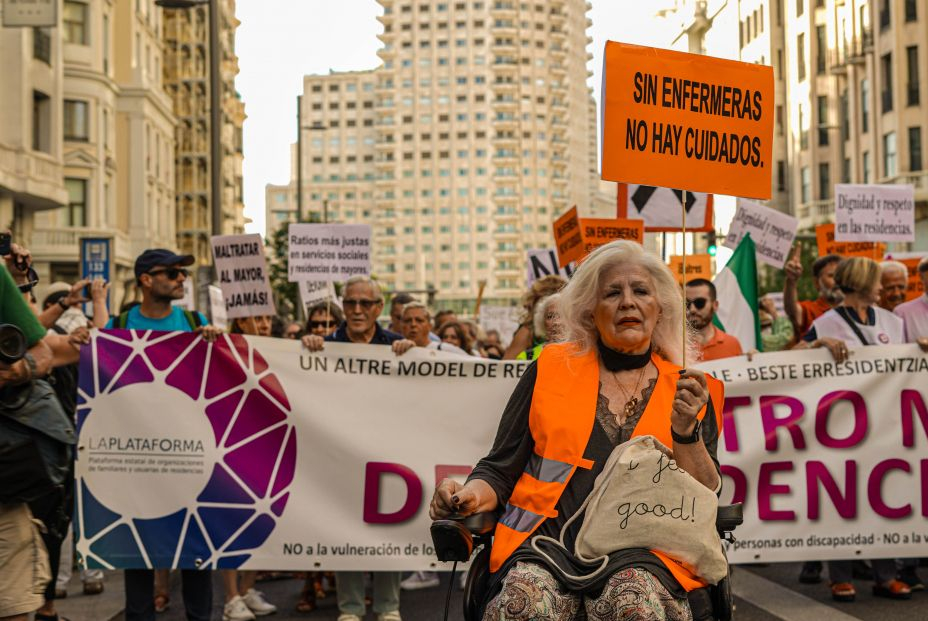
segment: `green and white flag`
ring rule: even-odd
[[[738,339],[743,351],[761,350],[760,325],[758,310],[758,295],[757,272],[755,243],[747,232],[737,247],[728,263],[716,276],[713,282],[717,290],[718,310],[714,318],[714,324],[720,329]]]

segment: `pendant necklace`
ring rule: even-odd
[[[628,393],[618,379],[614,370],[612,373],[613,379],[622,392],[624,397],[627,399],[623,409],[624,413],[624,418],[620,421],[616,415],[616,423],[620,426],[633,414],[639,402],[637,394],[643,375],[647,365],[643,365],[641,369],[639,376],[630,398]]]

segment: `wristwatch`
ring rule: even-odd
[[[678,444],[693,444],[699,441],[702,421],[697,419],[691,435],[687,436],[680,435],[675,432],[671,425],[671,435],[674,442]]]
[[[57,302],[61,309],[65,311],[68,310],[69,306],[65,301],[65,298],[60,298]]]

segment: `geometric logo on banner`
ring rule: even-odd
[[[218,569],[239,567],[267,540],[285,510],[296,467],[296,435],[286,394],[265,360],[242,335],[225,335],[211,345],[192,333],[114,330],[100,332],[81,353],[77,423],[79,438],[75,527],[78,533],[78,551],[88,568],[183,568]]]

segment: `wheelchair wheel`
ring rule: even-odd
[[[489,568],[490,552],[490,545],[483,545],[473,558],[466,580],[463,597],[463,611],[465,621],[481,621],[484,613],[484,601],[490,574]]]

